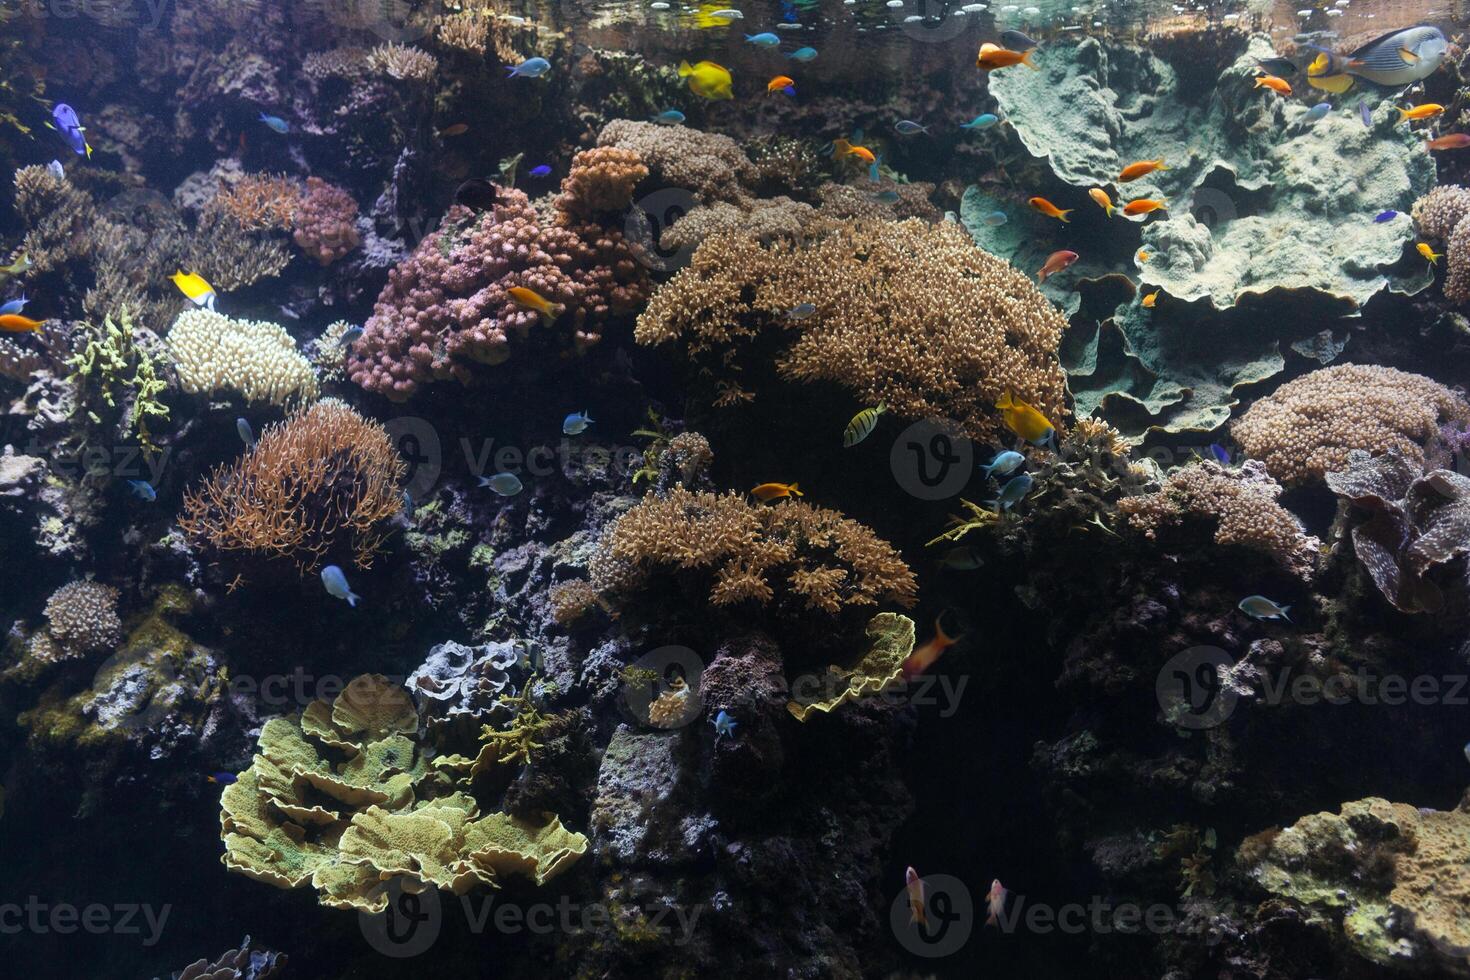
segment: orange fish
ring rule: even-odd
[[[548,324],[553,321],[567,309],[564,304],[554,304],[533,290],[520,286],[508,288],[507,292],[512,300],[518,305],[539,313]]]
[[[1140,263],[1146,263],[1150,257],[1150,253],[1143,249],[1140,249],[1136,254],[1136,260]]]
[[[750,494],[762,502],[768,502],[775,499],[805,496],[798,488],[798,483],[785,484],[772,482],[759,485],[750,490]]]
[[[1061,220],[1065,223],[1070,220],[1065,216],[1070,214],[1073,209],[1061,210],[1045,198],[1037,196],[1029,199],[1028,204],[1043,215]]]
[[[998,917],[1003,914],[1007,891],[998,879],[993,879],[991,887],[986,896],[988,912],[986,922],[987,926],[998,924]]]
[[[1161,200],[1149,199],[1139,199],[1128,202],[1123,208],[1123,214],[1131,216],[1145,215],[1157,210],[1167,209],[1167,203]]]
[[[462,135],[470,130],[467,123],[457,123],[449,126],[439,132],[440,137],[452,137]]]
[[[834,151],[836,157],[854,156],[868,164],[874,163],[876,158],[870,149],[862,146],[856,146],[844,139],[834,141]]]
[[[1115,210],[1115,207],[1107,193],[1099,188],[1094,188],[1089,190],[1089,195],[1100,207],[1104,208],[1108,217],[1112,216]]]
[[[1285,80],[1273,75],[1266,74],[1255,77],[1255,87],[1266,87],[1282,96],[1288,96],[1292,94],[1292,88]]]
[[[941,616],[935,620],[935,636],[911,653],[902,664],[902,671],[905,677],[911,678],[922,673],[935,663],[946,649],[954,645],[958,640],[947,635],[942,627]]]
[[[1048,277],[1069,267],[1078,259],[1078,253],[1068,250],[1061,250],[1051,254],[1037,274],[1038,285],[1045,282]]]
[[[1425,145],[1428,150],[1460,149],[1470,146],[1470,134],[1460,133],[1454,133],[1425,141]]]
[[[1143,297],[1140,304],[1145,308],[1154,308],[1158,296],[1160,291],[1156,290]]]
[[[1408,109],[1398,108],[1401,115],[1400,122],[1421,120],[1431,118],[1440,114],[1445,110],[1443,105],[1431,103],[1426,103]]]
[[[1035,49],[1029,49],[1024,52],[1012,51],[987,41],[980,47],[977,58],[977,67],[990,71],[1023,63],[1034,70],[1038,70],[1032,59],[1032,55]]]
[[[1168,169],[1162,158],[1154,161],[1141,161],[1130,164],[1121,171],[1119,178],[1120,182],[1128,182],[1138,179],[1155,171]]]
[[[910,923],[927,929],[926,899],[923,881],[913,867],[909,865],[905,874],[906,886],[911,912]]]
[[[795,94],[794,79],[783,75],[778,75],[771,79],[767,87],[767,92],[771,93],[780,91],[784,91],[788,94]]]
[[[35,320],[19,314],[0,315],[0,331],[16,333],[25,332],[39,332],[45,320]]]

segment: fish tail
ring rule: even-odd
[[[1058,214],[1058,219],[1064,223],[1069,223],[1068,214],[1072,213],[1072,209],[1067,209],[1065,210],[1060,210]]]
[[[1400,122],[1406,121],[1411,115],[1411,111],[1400,107],[1395,107],[1401,113]]]
[[[789,494],[794,497],[801,497],[805,494],[799,490],[799,485],[793,481],[789,488]]]
[[[693,69],[687,61],[686,59],[680,62],[678,69],[678,73],[679,77],[683,78],[693,74]]]
[[[1280,607],[1282,618],[1288,622],[1292,622],[1289,617],[1288,613],[1292,606],[1288,605]]]
[[[356,594],[349,591],[346,598],[350,608],[355,608],[361,597]]]
[[[1029,49],[1022,54],[1021,62],[1033,70],[1040,70],[1032,58],[1034,49]]]
[[[1158,170],[1166,170],[1170,169],[1165,163],[1163,158],[1153,162]]]
[[[937,643],[943,646],[951,646],[958,640],[949,636],[944,629],[942,623],[942,613],[936,617],[935,624],[935,639]]]
[[[989,914],[986,920],[986,926],[993,926],[997,924],[996,914],[992,910]]]

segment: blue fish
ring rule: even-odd
[[[1290,606],[1281,606],[1269,599],[1259,595],[1253,595],[1242,599],[1238,606],[1241,611],[1252,618],[1260,620],[1283,620],[1290,622],[1288,614]]]
[[[271,115],[261,112],[259,116],[259,121],[263,123],[276,133],[284,135],[289,133],[290,129],[289,124],[280,117]]]
[[[990,113],[986,113],[975,116],[971,121],[961,124],[961,129],[986,129],[1000,121],[998,116]]]
[[[745,35],[745,41],[759,46],[770,47],[780,46],[780,39],[776,34],[769,32],[764,32],[753,35]]]
[[[207,778],[210,783],[226,786],[237,782],[238,778],[234,773],[219,771],[208,775]]]
[[[1371,110],[1366,100],[1360,103],[1360,118],[1364,127],[1371,128],[1373,124]]]
[[[540,179],[550,176],[552,172],[552,168],[548,165],[542,164],[528,171],[529,176]]]
[[[341,347],[345,348],[350,346],[363,336],[364,330],[363,326],[353,326],[344,332],[338,342]]]
[[[1005,212],[997,210],[986,213],[980,220],[986,225],[992,227],[998,227],[1007,223],[1008,218]]]
[[[810,47],[803,47],[795,51],[788,53],[785,57],[800,62],[810,62],[818,56],[817,49]]]
[[[546,74],[551,69],[551,64],[546,58],[534,57],[514,66],[507,66],[508,77],[520,77],[537,78]]]
[[[1034,479],[1029,474],[1022,474],[1011,479],[1005,483],[998,498],[985,502],[987,507],[995,510],[1006,511],[1024,498],[1034,486]]]
[[[402,493],[403,505],[403,513],[406,518],[412,520],[416,509],[416,505],[412,495],[409,490],[405,489]]]
[[[873,199],[879,203],[888,204],[892,204],[896,203],[901,199],[899,193],[894,190],[884,190],[873,195]]]
[[[47,166],[48,173],[56,179],[61,180],[65,180],[65,171],[63,166],[59,160],[53,159]]]
[[[1326,116],[1331,111],[1332,105],[1326,101],[1312,106],[1304,115],[1302,120],[1306,123],[1316,123]]]
[[[85,129],[80,124],[79,117],[73,108],[65,103],[57,103],[52,111],[52,121],[46,125],[58,132],[73,150],[79,155],[91,156],[92,150],[85,137]]]
[[[153,486],[146,481],[138,480],[128,480],[127,482],[131,492],[136,496],[141,499],[148,502],[154,502],[157,498],[156,492]]]
[[[875,156],[874,162],[868,166],[868,174],[870,182],[879,182],[881,179],[881,170],[882,156]]]
[[[240,417],[236,421],[236,430],[244,445],[248,449],[254,449],[256,445],[256,438],[250,425],[247,419]]]
[[[1012,473],[1025,462],[1025,458],[1021,453],[1009,450],[998,453],[990,464],[979,467],[986,478],[998,475],[1006,475]]]
[[[896,131],[902,135],[913,135],[919,133],[928,133],[927,128],[916,122],[909,120],[902,120],[895,124]]]
[[[799,321],[803,320],[815,314],[817,309],[815,305],[809,302],[803,302],[786,311],[786,318]]]
[[[493,477],[479,477],[479,487],[488,488],[499,495],[508,497],[518,495],[523,489],[523,484],[514,474],[503,472],[497,474]]]
[[[1230,453],[1225,447],[1218,443],[1212,443],[1208,448],[1217,461],[1223,465],[1229,465],[1231,461],[1231,457]]]
[[[322,569],[321,578],[325,588],[329,595],[347,601],[350,607],[354,608],[361,597],[351,591],[351,589],[341,568],[335,565],[328,565]]]
[[[738,723],[727,711],[722,710],[710,721],[716,732],[716,741],[722,736],[733,737]]]
[[[1379,213],[1373,219],[1375,223],[1385,223],[1391,221],[1401,214],[1395,210],[1390,209]]]
[[[686,115],[677,109],[669,109],[663,111],[652,117],[652,121],[660,124],[669,125],[683,124],[686,120]]]
[[[578,435],[586,431],[589,425],[594,423],[585,409],[579,413],[572,413],[566,416],[563,422],[562,430],[565,435]]]
[[[0,315],[20,314],[29,300],[23,295],[21,297],[7,302],[0,306]]]

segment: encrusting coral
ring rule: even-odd
[[[646,268],[636,260],[620,230],[559,215],[556,225],[543,221],[522,191],[502,190],[496,207],[479,215],[457,206],[451,209],[440,229],[424,238],[410,258],[393,269],[360,338],[353,346],[348,369],[354,383],[399,402],[411,397],[422,384],[451,378],[467,385],[475,376],[474,365],[499,365],[510,358],[514,349],[539,334],[542,344],[580,351],[600,340],[602,324],[613,315],[631,313],[652,291]],[[537,311],[518,304],[508,291],[514,287],[528,288],[562,309],[548,324]]]
[[[193,541],[222,551],[288,559],[307,572],[332,559],[368,567],[386,532],[382,524],[403,509],[402,488],[406,467],[385,430],[335,399],[325,399],[290,415],[282,422],[265,428],[254,448],[232,463],[215,470],[202,484],[186,493],[178,524]]]
[[[1064,377],[1056,354],[1066,322],[1024,274],[977,248],[959,225],[911,221],[842,224],[813,243],[771,242],[743,235],[716,235],[702,242],[689,265],[658,291],[638,320],[635,335],[640,344],[681,343],[695,362],[708,367],[725,387],[725,405],[751,397],[741,384],[744,371],[764,364],[768,354],[750,354],[755,339],[768,329],[787,339],[775,362],[780,375],[793,381],[830,382],[848,389],[861,405],[885,404],[898,418],[949,418],[975,439],[989,439],[1000,432],[995,404],[1007,391],[1033,405],[1059,426],[1064,414]],[[800,321],[787,313],[805,302],[816,311]]]
[[[209,310],[195,308],[180,313],[168,334],[167,342],[182,389],[190,394],[234,394],[251,403],[264,402],[280,406],[295,400],[309,400],[318,396],[318,383],[310,361],[297,350],[294,339],[280,325],[262,321],[237,320]]]
[[[734,606],[750,600],[764,606],[779,596],[804,608],[836,615],[845,608],[875,606],[884,601],[911,607],[917,600],[917,579],[895,549],[865,526],[838,513],[795,500],[768,507],[751,504],[738,494],[695,493],[677,486],[664,497],[648,497],[620,516],[607,530],[591,563],[592,585],[604,594],[625,598],[645,588],[658,572],[685,576],[696,570],[714,576],[708,600],[716,606]]]
[[[1432,189],[1413,203],[1412,216],[1419,232],[1424,237],[1443,241],[1447,269],[1444,290],[1446,298],[1456,303],[1470,302],[1470,221],[1463,220],[1470,215],[1470,189],[1457,185],[1443,185]]]
[[[1379,453],[1395,450],[1423,465],[1426,451],[1439,439],[1441,425],[1470,426],[1470,405],[1459,395],[1429,378],[1379,365],[1344,364],[1323,368],[1288,383],[1254,404],[1232,427],[1231,434],[1248,455],[1264,461],[1272,476],[1290,486],[1321,479],[1325,473],[1345,467],[1354,448]]]
[[[1287,569],[1305,579],[1310,578],[1320,549],[1320,540],[1307,534],[1300,521],[1277,501],[1284,488],[1269,476],[1260,461],[1251,460],[1233,470],[1213,461],[1199,461],[1171,471],[1159,492],[1121,499],[1117,508],[1135,528],[1143,531],[1152,539],[1162,527],[1179,524],[1193,517],[1215,521],[1214,543],[1225,547],[1236,546],[1267,553]]]
[[[497,886],[501,875],[522,874],[541,884],[565,870],[587,851],[588,838],[567,830],[549,813],[538,823],[499,812],[482,815],[466,775],[455,776],[461,757],[435,759],[418,737],[418,716],[411,696],[381,675],[363,675],[352,680],[334,701],[316,700],[295,720],[275,717],[264,724],[253,764],[221,795],[221,832],[226,849],[221,861],[230,869],[279,888],[315,887],[322,906],[384,912],[392,897],[387,884],[395,881],[410,893],[433,887],[461,895],[478,886]]]

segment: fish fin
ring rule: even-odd
[[[1069,223],[1069,219],[1067,217],[1074,209],[1061,210],[1058,216],[1060,221],[1064,223]]]
[[[694,70],[686,60],[680,62],[677,70],[679,77],[683,78],[693,74]]]
[[[804,496],[804,493],[799,490],[799,483],[793,482],[788,489],[791,496],[799,497]]]
[[[1033,70],[1040,70],[1032,59],[1033,51],[1036,49],[1029,49],[1022,54],[1021,62]]]
[[[1288,605],[1280,607],[1282,618],[1288,622],[1292,622],[1288,614],[1288,613],[1292,606]]]
[[[1401,59],[1407,64],[1415,64],[1420,58],[1413,52],[1406,48],[1402,48],[1399,52]]]
[[[942,625],[942,618],[943,614],[942,612],[935,618],[935,638],[936,642],[946,647],[954,645],[958,641],[959,637],[951,637],[947,634]]]
[[[348,594],[346,598],[350,608],[355,608],[361,597],[349,590]]]

